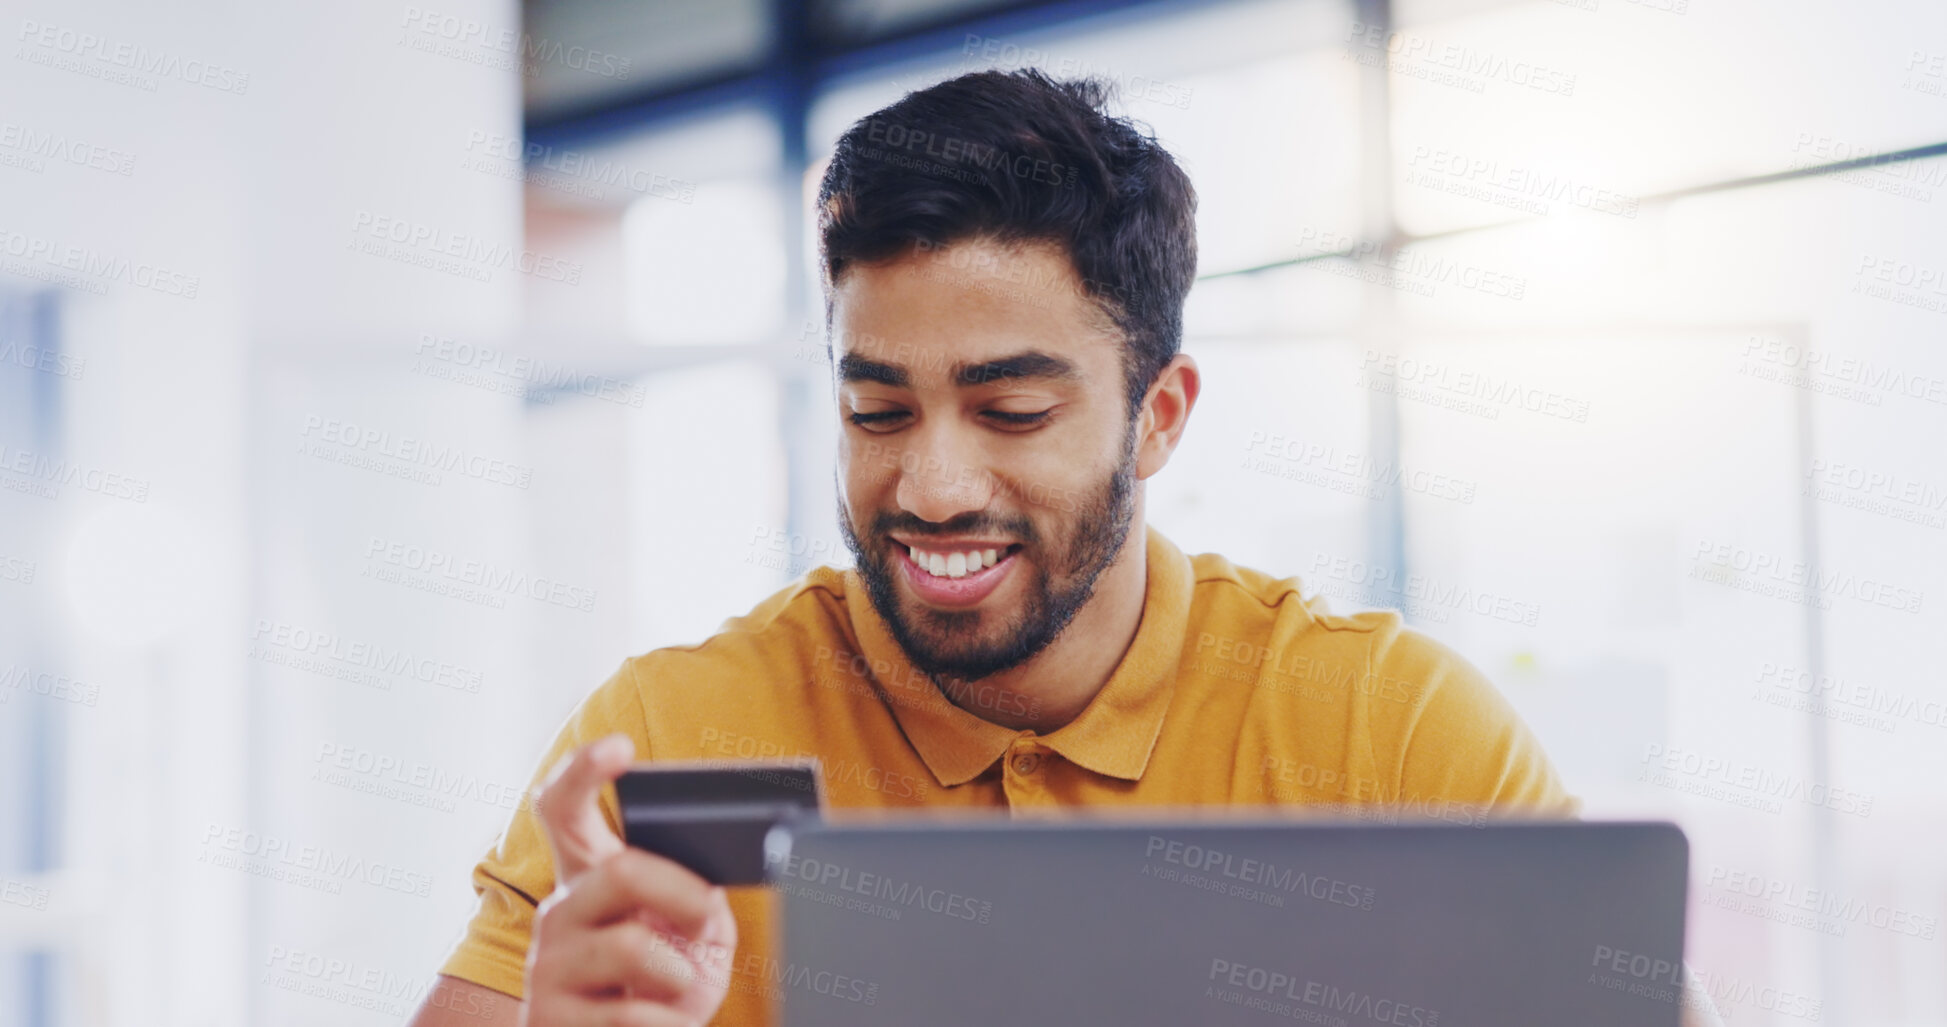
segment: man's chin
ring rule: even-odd
[[[995,611],[982,607],[958,610],[942,610],[931,607],[910,596],[901,596],[902,645],[916,667],[932,675],[970,680],[996,670],[996,661],[1005,658],[1020,631]]]
[[[1018,666],[1043,648],[1051,636],[1039,625],[1046,586],[1037,566],[1019,549],[1011,555],[1020,562],[1006,568],[1007,574],[991,592],[970,603],[941,605],[929,601],[914,584],[904,555],[887,554],[863,570],[876,607],[916,669],[937,679],[971,682]]]
[[[950,610],[933,607],[910,595],[904,595],[901,601],[902,619],[912,633],[932,650],[971,648],[985,648],[991,635],[997,638],[1002,634],[997,628],[999,618],[984,607]]]

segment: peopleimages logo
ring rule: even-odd
[[[509,811],[531,803],[531,794],[524,784],[490,781],[472,774],[452,772],[421,760],[398,757],[355,746],[324,741],[315,754],[313,780],[452,812],[458,801],[471,801]],[[422,793],[417,795],[400,789],[415,789]]]
[[[9,879],[0,879],[0,903],[15,905],[37,910],[46,910],[50,895],[49,889],[26,882]]]
[[[342,463],[395,473],[419,471],[451,473],[476,480],[526,489],[531,481],[533,467],[469,451],[457,445],[435,443],[393,433],[385,429],[313,414],[307,416],[299,438],[320,440],[329,446],[303,450]],[[354,457],[383,458],[365,465],[348,458]],[[439,484],[439,474],[432,473],[430,483]]]
[[[1087,77],[1110,80],[1116,87],[1118,95],[1127,100],[1140,99],[1182,109],[1189,108],[1194,88],[1137,74],[1128,74],[1112,66],[1103,65],[1072,55],[1052,53],[1035,47],[1023,47],[999,38],[967,33],[963,45],[962,71],[981,70],[991,67],[1009,70],[1030,66],[1040,68],[1059,78]]]
[[[1584,424],[1590,416],[1590,402],[1583,398],[1561,393],[1512,377],[1500,377],[1488,372],[1368,347],[1362,353],[1359,378],[1354,383],[1371,388],[1374,381],[1387,383],[1403,390],[1411,387],[1420,393],[1400,392],[1407,398],[1420,398],[1426,394],[1441,394],[1477,402],[1491,419],[1498,419],[1501,409],[1518,410]]]
[[[315,998],[325,999],[399,1019],[423,1003],[476,1017],[491,1016],[499,1002],[494,992],[471,991],[463,995],[432,991],[433,978],[418,973],[402,974],[349,959],[273,944],[268,947],[262,983]]]
[[[1407,31],[1396,31],[1385,25],[1353,22],[1345,37],[1346,44],[1365,48],[1366,54],[1350,49],[1342,56],[1367,67],[1384,67],[1393,72],[1481,94],[1490,80],[1565,97],[1572,96],[1578,80],[1575,75],[1502,54],[1438,40]]]
[[[0,364],[12,364],[25,368],[79,381],[85,373],[87,362],[86,357],[78,357],[53,348],[22,344],[14,340],[8,340],[0,344]]]
[[[1709,888],[1721,890],[1729,897],[1740,897],[1758,901],[1737,906],[1720,900],[1716,905],[1789,925],[1820,929],[1828,924],[1837,925],[1836,935],[1844,936],[1844,925],[1862,923],[1877,929],[1932,942],[1938,935],[1939,917],[1878,903],[1869,903],[1852,896],[1754,872],[1713,864],[1705,882]]]
[[[985,924],[991,920],[992,902],[949,891],[812,858],[786,854],[780,859],[770,859],[770,866],[777,876],[795,879],[869,900],[848,907],[891,920],[900,919],[901,910],[920,910],[957,919]],[[804,891],[816,900],[829,901]]]
[[[686,204],[692,202],[697,183],[634,167],[600,155],[569,149],[559,150],[548,144],[526,140],[517,134],[513,135],[477,130],[468,131],[465,149],[476,157],[497,158],[521,170],[520,179],[599,199],[605,195],[602,188],[618,186],[639,194],[659,197]],[[464,165],[487,171],[492,165]]]
[[[70,27],[23,19],[15,39],[23,44],[16,52],[16,58],[153,92],[158,88],[156,78],[171,79],[241,96],[249,87],[250,73],[201,59],[184,56]]]
[[[0,441],[0,488],[57,500],[62,486],[76,485],[85,491],[109,498],[145,503],[149,497],[150,481],[70,461],[65,458],[18,448]]]
[[[1806,712],[1857,713],[1861,719],[1845,716],[1834,717],[1870,725],[1880,715],[1947,730],[1947,701],[1933,696],[1924,686],[1914,691],[1896,690],[1866,682],[1829,675],[1814,675],[1810,670],[1766,661],[1761,663],[1756,680],[1762,691],[1793,694],[1811,700]]]
[[[1319,593],[1353,602],[1384,607],[1400,605],[1410,614],[1441,622],[1447,621],[1449,611],[1458,610],[1532,628],[1538,623],[1539,604],[1492,592],[1482,591],[1418,573],[1403,573],[1397,568],[1368,564],[1361,560],[1316,553],[1311,575]]]
[[[207,826],[198,862],[339,894],[343,881],[357,881],[379,888],[424,897],[430,895],[431,875],[310,844],[299,845],[278,837],[236,827],[225,827],[212,823]]]
[[[493,271],[511,267],[523,274],[570,285],[579,285],[583,270],[583,263],[450,230],[446,228],[360,209],[353,215],[351,248],[356,251],[480,281],[490,281]]]
[[[874,118],[867,121],[866,139],[877,147],[865,155],[882,159],[893,153],[921,156],[948,166],[966,164],[985,172],[1009,174],[1020,179],[1056,186],[1069,186],[1075,183],[1079,165],[1059,163],[1030,153],[1011,153],[982,142],[947,136],[921,128]]]
[[[96,683],[80,681],[66,676],[46,671],[37,672],[24,665],[15,663],[0,671],[0,703],[6,703],[16,691],[92,707],[98,705],[101,688]]]
[[[552,402],[554,392],[567,392],[640,409],[646,401],[646,386],[609,375],[589,374],[565,363],[541,357],[524,355],[422,332],[414,351],[413,372],[535,402]]]
[[[495,28],[478,20],[414,6],[405,7],[400,24],[407,34],[399,42],[413,48],[492,67],[511,69],[517,61],[527,66],[531,78],[533,65],[554,64],[609,79],[626,80],[632,74],[633,59],[579,45],[568,45],[542,37],[535,37],[507,28]]]
[[[367,542],[366,559],[377,562],[377,572],[366,576],[419,588],[425,582],[401,577],[401,572],[411,572],[423,576],[437,586],[465,586],[462,590],[485,599],[497,599],[502,595],[516,595],[585,612],[592,611],[596,596],[596,589],[571,585],[499,567],[477,559],[463,558],[434,549],[373,537]],[[433,591],[451,591],[436,586]],[[488,605],[504,606],[504,601]]]
[[[1619,949],[1605,945],[1597,945],[1587,982],[1604,988],[1659,1001],[1674,1001],[1683,994],[1682,981],[1683,967],[1676,961]]]
[[[34,582],[38,568],[36,561],[17,557],[0,555],[0,581],[15,582],[24,585],[30,585]]]
[[[1636,779],[1681,791],[1775,813],[1781,812],[1783,799],[1863,817],[1870,816],[1875,800],[1871,794],[1812,781],[1757,765],[1657,743],[1646,743]]]
[[[43,237],[0,226],[0,254],[12,259],[0,262],[0,269],[39,280],[57,281],[98,295],[107,293],[107,283],[119,283],[186,299],[195,299],[200,289],[200,277],[163,265],[111,255],[89,247]]]
[[[1207,979],[1241,991],[1228,994],[1208,985],[1205,996],[1261,1010],[1292,1019],[1313,1020],[1318,1012],[1340,1013],[1395,1027],[1438,1027],[1439,1011],[1394,999],[1307,979],[1301,975],[1217,957],[1212,959]],[[1283,1003],[1267,1003],[1274,998],[1288,1000]]]
[[[1417,145],[1408,161],[1409,181],[1536,214],[1547,215],[1552,204],[1559,202],[1588,211],[1634,219],[1639,211],[1641,199],[1559,174],[1516,165],[1504,165],[1496,158]]]
[[[833,759],[828,756],[822,756],[822,779],[828,790],[841,783],[903,798],[921,798],[927,793],[927,785],[916,777],[846,759]],[[698,746],[706,755],[761,761],[810,758],[819,754],[806,750],[789,748],[772,740],[706,727],[700,733]],[[753,770],[748,775],[766,780],[765,772]]]
[[[1366,911],[1373,909],[1375,892],[1372,888],[1325,877],[1251,858],[1241,858],[1232,853],[1208,847],[1152,835],[1147,841],[1145,854],[1147,858],[1286,893],[1304,894],[1316,900]]]
[[[1381,461],[1357,452],[1342,452],[1332,445],[1252,429],[1246,444],[1243,468],[1370,498],[1381,498],[1394,488],[1469,505],[1475,499],[1476,482],[1390,461]]]
[[[1597,945],[1591,965],[1609,971],[1625,974],[1639,980],[1663,982],[1680,986],[1682,968],[1676,961],[1650,956],[1646,954],[1621,950],[1605,945]]]
[[[1898,394],[1939,405],[1947,405],[1947,378],[1919,373],[1852,354],[1801,346],[1784,339],[1755,335],[1748,338],[1741,352],[1738,373],[1757,379],[1772,381],[1870,405],[1881,405],[1886,394]]]
[[[337,666],[369,670],[399,678],[409,678],[428,684],[470,693],[480,692],[484,674],[479,669],[425,657],[405,647],[391,647],[350,638],[333,631],[319,630],[270,618],[259,618],[254,623],[251,639],[258,646],[275,648]]]
[[[1803,560],[1788,560],[1778,554],[1702,537],[1693,552],[1692,578],[1829,609],[1831,597],[1835,596],[1918,615],[1924,600],[1924,591],[1891,584],[1847,572],[1817,570]]]
[[[136,158],[134,154],[81,140],[59,132],[39,131],[13,122],[0,122],[0,149],[16,152],[0,155],[0,162],[16,166],[38,173],[44,170],[46,161],[51,159],[76,166],[92,168],[106,173],[127,176],[132,175]]]

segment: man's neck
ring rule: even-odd
[[[979,681],[982,693],[991,696],[996,689],[1010,697],[1006,703],[954,701],[972,714],[1002,726],[1047,734],[1065,725],[1081,713],[1107,683],[1135,638],[1142,617],[1147,591],[1147,534],[1140,513],[1134,518],[1120,553],[1095,582],[1093,595],[1051,645],[1029,661]],[[1013,712],[1026,706],[1026,714]]]

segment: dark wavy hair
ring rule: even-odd
[[[981,237],[1003,243],[1052,242],[1065,249],[1086,293],[1126,338],[1125,381],[1132,419],[1151,383],[1180,349],[1183,305],[1196,271],[1195,192],[1186,174],[1147,128],[1105,112],[1112,86],[1098,79],[1057,80],[1031,69],[971,72],[912,93],[854,124],[840,137],[817,198],[828,326],[833,288],[854,262],[877,263],[920,249]]]

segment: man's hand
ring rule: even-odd
[[[736,945],[736,925],[724,892],[673,861],[625,845],[603,818],[597,797],[634,759],[633,745],[625,735],[612,735],[569,754],[557,765],[539,797],[539,811],[554,857],[557,888],[539,907],[529,951],[524,990],[529,1027],[567,1027],[580,1024],[701,1025],[713,1017],[728,991],[730,957]]]

